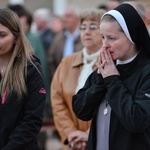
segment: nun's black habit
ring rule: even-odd
[[[131,5],[127,4],[122,4],[113,10],[111,10],[103,15],[111,15],[117,20],[121,27],[120,20],[115,12],[119,12],[119,13],[124,20],[128,30],[129,34],[125,31],[124,31],[130,41],[136,45],[139,51],[139,52],[135,59],[129,63],[122,65],[117,65],[117,68],[121,76],[116,75],[110,76],[103,79],[96,71],[91,74],[87,80],[85,85],[77,94],[73,96],[73,109],[78,118],[87,121],[92,119],[92,123],[87,146],[87,150],[96,150],[97,140],[97,117],[99,106],[101,102],[105,95],[106,96],[108,103],[111,108],[111,112],[109,134],[109,142],[108,144],[109,150],[150,150],[150,38],[144,23],[140,17],[137,12]]]

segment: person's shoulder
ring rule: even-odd
[[[29,38],[39,38],[38,35],[29,31],[30,32],[26,32],[26,37]]]
[[[80,51],[81,52],[77,52],[67,56],[62,59],[59,65],[56,70],[55,74],[56,76],[61,74],[62,76],[60,77],[64,78],[62,77],[66,78],[68,76],[69,72],[71,72],[76,68],[83,64],[82,57],[82,52]]]
[[[28,60],[27,67],[27,77],[29,77],[29,78],[33,76],[33,73],[35,75],[39,74],[41,77],[42,74],[41,63],[39,59],[40,58],[38,58],[34,55],[30,55],[30,59]]]
[[[26,36],[27,38],[30,42],[35,42],[36,45],[40,43],[41,43],[40,37],[36,34],[34,33],[29,32],[25,34],[27,35]],[[33,44],[34,43],[32,43],[32,44]]]
[[[31,35],[35,40],[40,41],[40,37],[37,35],[33,33],[31,33]]]
[[[54,32],[50,29],[47,29],[43,30],[43,33],[41,35],[42,38],[54,37]]]
[[[145,64],[146,65],[142,67],[142,70],[145,70],[146,72],[150,72],[150,68],[149,70],[150,66],[150,59],[146,61],[148,62]]]
[[[58,33],[54,36],[54,40],[60,40],[65,39],[65,36],[64,31],[62,31]]]
[[[74,53],[67,56],[62,59],[62,63],[75,65],[83,63],[82,58],[82,54],[83,56],[82,49],[81,51],[75,52]]]
[[[37,66],[41,65],[41,62],[39,58],[32,54],[30,54],[30,56],[29,56],[31,61],[28,61],[28,66],[33,66],[33,64]],[[31,62],[33,62],[31,63]],[[32,64],[32,63],[34,63]]]
[[[75,52],[63,58],[63,60],[69,60],[72,59],[70,60],[77,58],[82,55],[82,51],[77,51],[79,52]]]

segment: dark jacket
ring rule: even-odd
[[[39,36],[41,40],[45,50],[45,54],[47,54],[48,50],[52,43],[54,37],[54,33],[51,31],[53,30],[47,29],[44,30],[43,28],[42,32],[41,30]]]
[[[118,71],[120,72],[120,76],[115,75],[107,77],[103,79],[96,71],[91,74],[88,79],[85,85],[73,98],[73,109],[78,118],[88,121],[93,118],[87,148],[87,150],[96,150],[96,133],[97,135],[96,126],[98,109],[102,99],[105,95],[111,108],[110,128],[109,133],[109,150],[150,150],[150,59],[146,56],[141,51],[135,59],[131,62],[127,64],[117,66]]]
[[[38,143],[37,138],[38,140],[38,134],[42,125],[43,113],[44,106],[45,102],[46,93],[45,89],[45,85],[42,77],[33,65],[29,64],[27,68],[27,74],[26,78],[27,92],[28,94],[21,99],[18,99],[15,93],[12,94],[4,104],[2,104],[2,99],[1,97],[0,110],[0,150],[39,150]],[[37,68],[41,71],[40,63],[36,61],[34,62]]]

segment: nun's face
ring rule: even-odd
[[[128,39],[124,33],[121,29],[120,25],[116,22],[115,21],[111,22],[106,21],[102,21],[100,25],[100,33],[102,37],[102,41],[103,45],[102,47],[108,50],[109,50],[113,60],[118,60],[116,59],[122,60],[126,60],[134,56],[135,56],[136,52],[134,45]]]

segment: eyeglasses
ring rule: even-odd
[[[80,30],[83,31],[87,29],[88,28],[91,30],[95,30],[99,29],[99,26],[95,24],[90,24],[89,26],[82,24],[84,25],[80,25]]]

